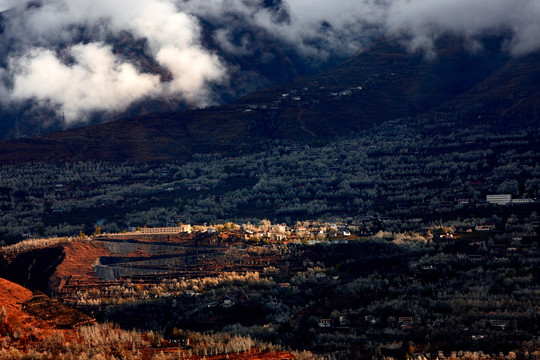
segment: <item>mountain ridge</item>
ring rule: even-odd
[[[382,37],[366,49],[357,53],[332,70],[317,76],[302,77],[292,82],[255,91],[230,105],[178,112],[146,115],[83,128],[67,130],[28,139],[17,139],[0,144],[0,162],[7,163],[41,160],[61,161],[66,160],[154,161],[187,160],[195,153],[214,153],[231,154],[238,151],[238,145],[255,146],[262,141],[277,139],[306,142],[346,135],[395,118],[414,116],[468,117],[470,111],[479,116],[510,116],[514,114],[531,114],[538,105],[538,87],[535,79],[540,77],[537,64],[540,60],[540,53],[514,59],[500,51],[501,39],[490,39],[482,52],[474,54],[466,49],[461,38],[445,37],[438,42],[438,56],[434,59],[427,59],[423,53],[410,53],[398,43]]]
[[[198,102],[197,97],[182,91],[174,93],[148,94],[126,102],[117,107],[102,107],[88,108],[73,118],[54,101],[43,101],[39,96],[20,99],[13,98],[10,93],[15,90],[15,79],[10,74],[12,62],[22,61],[16,57],[21,50],[16,37],[10,29],[10,21],[18,16],[13,9],[0,12],[0,46],[4,50],[0,54],[0,67],[3,71],[1,88],[4,99],[0,105],[0,140],[32,136],[58,131],[66,127],[75,129],[79,123],[88,126],[126,118],[132,118],[155,113],[178,112],[192,109],[203,104],[230,104],[239,97],[261,88],[294,80],[299,76],[316,73],[323,69],[331,67],[343,60],[344,56],[334,55],[325,60],[311,62],[298,53],[296,49],[279,40],[275,35],[249,24],[235,23],[232,32],[227,32],[226,41],[218,36],[223,28],[223,19],[199,16],[196,22],[200,29],[200,36],[196,40],[200,48],[219,59],[220,67],[226,70],[220,79],[208,79],[201,85],[206,93],[204,102]],[[71,29],[73,33],[69,39],[60,38],[35,50],[51,52],[66,70],[74,71],[82,66],[73,49],[74,45],[85,47],[89,44],[107,49],[116,60],[134,68],[140,74],[159,78],[157,86],[165,88],[177,80],[169,68],[156,60],[150,40],[129,30],[95,34],[91,24],[82,24]],[[92,84],[78,84],[83,94]],[[43,4],[36,3],[25,10],[30,13],[33,7],[39,8]],[[248,38],[249,49],[241,48]],[[81,93],[73,97],[81,100]],[[279,6],[269,3],[268,8]],[[194,67],[193,74],[201,70]]]

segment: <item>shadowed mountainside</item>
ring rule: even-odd
[[[4,279],[0,277],[0,298],[6,314],[6,319],[4,319],[0,325],[1,335],[3,336],[13,331],[18,331],[24,337],[33,337],[33,339],[39,339],[45,334],[56,328],[70,329],[83,324],[89,324],[94,320],[78,311],[68,307],[42,294],[35,294],[31,291],[17,284]]]
[[[244,37],[249,37],[253,48],[248,52],[236,52],[226,48],[215,39],[215,31],[225,25],[219,23],[222,19],[208,19],[200,18],[201,32],[201,42],[204,48],[210,49],[222,60],[228,71],[228,80],[225,84],[219,83],[209,85],[213,94],[213,102],[221,104],[229,104],[239,97],[261,88],[275,84],[291,81],[303,74],[313,74],[342,62],[343,57],[334,56],[322,62],[308,62],[289,47],[282,43],[272,34],[239,22],[235,23],[235,30],[231,35],[231,43],[242,43]],[[0,140],[44,134],[59,130],[65,127],[61,112],[46,107],[34,100],[29,99],[16,104],[4,103],[0,104]],[[147,40],[136,37],[128,31],[123,31],[103,37],[102,41],[110,46],[114,55],[128,63],[132,64],[143,73],[159,76],[162,83],[170,82],[173,78],[173,74],[157,62],[153,57]],[[183,111],[193,108],[193,104],[183,100],[163,97],[141,99],[132,103],[127,108],[117,112],[101,113],[97,111],[86,121],[85,126],[126,118],[131,118],[156,113]],[[20,51],[17,41],[10,40],[4,29],[10,18],[10,10],[0,12],[0,68],[7,68],[12,55]],[[92,31],[82,25],[76,31],[78,35],[75,40],[58,39],[52,50],[61,53],[66,53],[73,42],[88,43],[94,41]]]
[[[257,91],[228,106],[141,116],[100,125],[64,131],[27,139],[18,139],[0,144],[0,163],[9,163],[40,160],[98,160],[121,161],[186,160],[196,153],[236,153],[240,145],[255,146],[267,140],[280,139],[309,142],[349,134],[398,117],[423,116],[471,121],[479,117],[494,117],[513,120],[522,117],[538,116],[540,72],[540,54],[533,54],[525,57],[511,58],[500,52],[501,39],[486,39],[484,51],[474,54],[466,50],[461,39],[448,37],[438,42],[438,57],[429,60],[422,54],[410,54],[397,43],[382,39],[352,57],[333,70],[321,75],[299,79],[293,82]]]

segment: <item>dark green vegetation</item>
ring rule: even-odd
[[[539,314],[536,306],[540,283],[538,242],[530,243],[516,251],[495,253],[495,247],[475,244],[475,236],[463,237],[451,242],[429,241],[398,236],[387,240],[376,239],[350,243],[345,245],[289,246],[261,249],[261,255],[272,256],[278,254],[281,258],[266,269],[261,277],[232,275],[219,281],[191,281],[187,279],[164,279],[153,292],[157,298],[117,306],[111,305],[99,316],[119,323],[128,328],[134,327],[149,328],[168,333],[173,327],[201,331],[226,331],[282,345],[324,353],[331,353],[338,358],[354,358],[361,355],[392,355],[401,359],[413,343],[415,352],[430,353],[472,350],[495,354],[516,349],[537,350]],[[136,283],[124,282],[120,287],[104,290],[103,294],[136,294]],[[185,290],[182,296],[166,295],[180,289]],[[278,282],[291,284],[280,287]]]
[[[93,268],[101,277],[107,268],[116,272],[117,279],[103,277],[101,281],[83,282],[80,275],[89,271],[82,265],[65,279],[57,296],[66,303],[103,321],[114,322],[126,329],[150,330],[170,341],[187,331],[219,336],[235,335],[287,349],[309,350],[318,354],[343,359],[390,356],[400,358],[410,355],[442,358],[456,352],[460,357],[469,358],[466,352],[482,352],[486,354],[514,354],[524,359],[535,359],[540,343],[538,297],[540,293],[540,250],[538,219],[537,215],[529,228],[535,235],[525,236],[526,227],[518,225],[515,217],[503,222],[499,230],[483,231],[457,231],[451,227],[430,229],[427,234],[379,232],[376,236],[346,241],[323,241],[313,245],[294,243],[255,244],[251,241],[241,241],[244,230],[230,230],[211,235],[203,233],[187,234],[170,238],[127,235],[123,238],[99,237],[91,241],[79,240],[57,245],[77,248],[82,245],[107,248],[110,253],[94,262]],[[46,248],[25,253],[23,249],[10,255],[12,264],[19,264],[21,275],[33,273],[35,260],[45,255]],[[51,285],[50,293],[59,290]],[[65,258],[72,264],[75,259]]]
[[[366,233],[373,233],[379,230],[406,231],[446,221],[453,221],[458,225],[472,226],[486,222],[493,222],[498,226],[511,214],[525,218],[539,206],[534,200],[538,195],[540,182],[538,126],[534,119],[516,120],[512,122],[478,119],[466,128],[461,121],[433,116],[429,118],[403,118],[387,122],[357,136],[341,138],[331,142],[306,145],[284,141],[268,142],[263,151],[226,157],[218,154],[200,155],[185,163],[124,163],[82,162],[61,164],[45,163],[5,166],[1,168],[0,204],[3,214],[0,220],[0,233],[4,242],[9,243],[27,236],[76,235],[81,230],[90,236],[100,224],[104,232],[116,232],[139,226],[164,226],[182,222],[186,223],[259,221],[264,218],[288,223],[311,218],[360,220],[365,217],[385,217],[384,222],[376,222],[365,229]],[[485,202],[488,194],[511,194],[513,198],[533,202],[508,206],[491,205]]]
[[[440,42],[441,57],[430,61],[382,41],[327,74],[256,92],[228,107],[154,115],[1,144],[0,193],[0,240],[9,245],[29,237],[117,232],[140,226],[173,226],[179,222],[196,224],[259,221],[266,218],[292,225],[311,218],[345,226],[359,240],[339,245],[328,242],[314,246],[281,243],[268,247],[234,241],[163,247],[144,253],[134,251],[129,260],[122,257],[134,243],[121,244],[103,239],[111,254],[100,256],[98,275],[112,283],[71,293],[66,300],[103,319],[117,322],[128,328],[153,329],[170,338],[177,328],[242,334],[288,347],[305,348],[343,358],[390,355],[401,359],[412,352],[463,351],[507,352],[516,349],[523,358],[539,350],[539,261],[538,194],[540,187],[539,80],[538,54],[512,59],[492,53],[488,45],[486,54],[470,55],[450,38]],[[11,279],[17,269],[24,280],[24,263],[52,272],[63,259],[53,247],[54,254],[34,263],[31,253],[17,255],[22,268],[10,267]],[[509,194],[516,201],[506,206],[485,202],[489,194]],[[126,272],[107,277],[104,272],[115,266]],[[471,230],[487,224],[488,232]]]

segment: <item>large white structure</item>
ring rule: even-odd
[[[533,199],[529,199],[525,198],[526,199],[512,199],[511,202],[513,204],[524,204],[533,203],[534,201]]]
[[[487,195],[486,197],[486,201],[492,204],[503,205],[510,204],[511,200],[511,194],[494,194],[492,195]]]
[[[172,227],[150,228],[142,228],[141,231],[142,234],[170,234],[187,233],[191,233],[192,231],[191,225],[181,225],[178,227]]]

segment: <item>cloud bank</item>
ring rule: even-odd
[[[330,57],[351,55],[378,36],[385,35],[402,41],[410,51],[421,51],[436,57],[434,43],[443,34],[452,34],[464,37],[472,50],[481,51],[481,38],[486,35],[506,35],[504,50],[517,57],[540,49],[540,0],[452,0],[444,1],[422,0],[114,0],[45,0],[38,5],[24,6],[20,1],[0,0],[0,11],[10,9],[4,16],[4,33],[0,35],[0,47],[8,52],[0,63],[0,93],[4,104],[30,100],[64,113],[67,123],[84,122],[93,111],[123,111],[132,103],[149,98],[162,98],[186,102],[194,107],[213,104],[219,96],[215,92],[216,85],[227,86],[232,67],[222,55],[249,56],[273,56],[265,47],[269,38],[308,62],[323,62]],[[111,39],[116,39],[128,32],[135,40],[144,40],[144,53],[162,70],[161,74],[143,67],[132,59],[114,51]]]
[[[95,0],[91,1],[69,0],[54,0],[45,2],[37,7],[15,9],[8,17],[5,38],[15,39],[17,44],[10,54],[6,71],[11,76],[10,81],[3,86],[10,91],[12,100],[32,99],[41,104],[51,105],[63,111],[68,123],[84,121],[92,111],[120,111],[126,109],[132,102],[152,97],[162,97],[186,101],[194,106],[203,106],[212,102],[212,96],[208,84],[226,81],[226,69],[217,56],[201,46],[200,37],[201,30],[197,19],[192,15],[179,11],[172,0]],[[171,75],[170,81],[161,82],[158,75],[143,72],[127,59],[113,52],[111,46],[104,43],[110,36],[118,36],[123,32],[128,32],[138,39],[145,39],[149,54],[161,67]],[[59,52],[58,44],[64,44]]]
[[[459,35],[474,43],[483,36],[492,35],[509,34],[505,50],[516,56],[523,55],[540,49],[540,0],[515,0],[511,1],[503,0],[463,0],[441,1],[419,0],[397,0],[390,3],[385,21],[385,26],[390,34],[409,37],[408,47],[412,50],[419,49],[430,52],[434,49],[433,42],[444,33],[449,33]]]
[[[13,7],[18,5],[21,2],[14,0],[0,0],[0,12],[13,8]]]
[[[12,98],[21,100],[33,98],[43,102],[54,101],[62,105],[63,113],[66,119],[71,120],[83,117],[95,111],[106,111],[124,109],[133,102],[145,96],[153,95],[159,93],[159,77],[155,75],[142,74],[131,64],[118,61],[112,53],[110,47],[102,44],[92,43],[88,45],[78,44],[69,49],[75,63],[71,65],[67,65],[61,62],[53,51],[41,48],[35,49],[12,61],[10,68],[17,72],[12,89]]]

